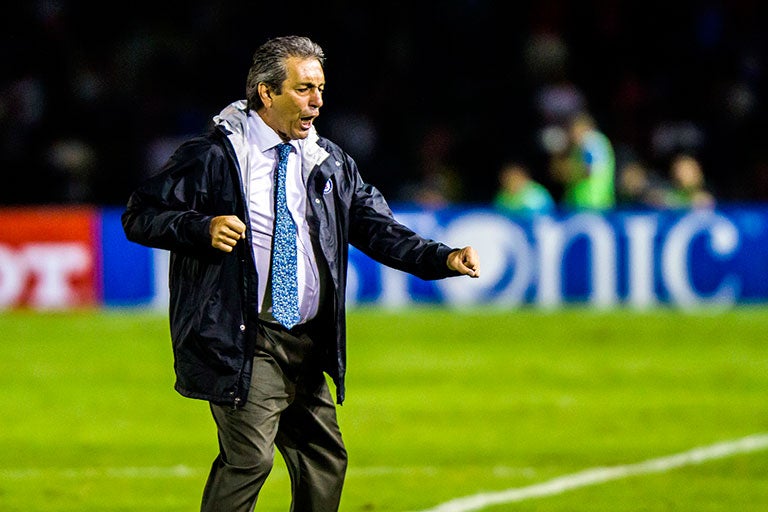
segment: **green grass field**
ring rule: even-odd
[[[460,497],[525,488],[594,468],[630,465],[768,431],[768,309],[752,308],[723,312],[597,312],[579,308],[549,312],[530,310],[485,313],[418,308],[401,312],[358,309],[349,314],[349,366],[347,402],[337,411],[351,461],[342,503],[342,511],[424,511]],[[196,511],[208,468],[217,450],[214,427],[206,403],[180,397],[173,390],[172,362],[166,317],[150,312],[114,311],[40,314],[6,311],[0,318],[0,511]],[[444,512],[470,510],[509,511],[768,511],[768,449],[758,449],[612,480],[480,508],[443,507]],[[290,481],[279,458],[256,510],[288,511]]]

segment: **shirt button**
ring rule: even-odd
[[[317,205],[318,204],[322,201],[318,198],[315,198],[314,201]]]
[[[242,323],[239,327],[242,333],[243,332],[246,330],[246,326],[243,324]]]

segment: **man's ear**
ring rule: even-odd
[[[266,107],[270,107],[272,103],[272,92],[266,84],[262,82],[258,84],[257,88],[258,94],[262,102]]]

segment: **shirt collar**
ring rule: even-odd
[[[264,153],[275,148],[279,144],[283,142],[277,133],[265,123],[263,119],[256,112],[250,111],[247,121],[248,125],[248,142],[255,147],[262,153]],[[288,142],[298,151],[299,147],[299,141],[293,140]]]

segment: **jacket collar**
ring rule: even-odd
[[[229,138],[242,165],[245,156],[250,149],[248,138],[248,116],[258,114],[248,111],[246,100],[238,100],[225,107],[220,113],[213,118],[214,123],[227,129]],[[297,142],[302,149],[302,167],[305,178],[314,167],[318,166],[329,157],[329,153],[318,144],[319,136],[313,125],[307,138]]]

